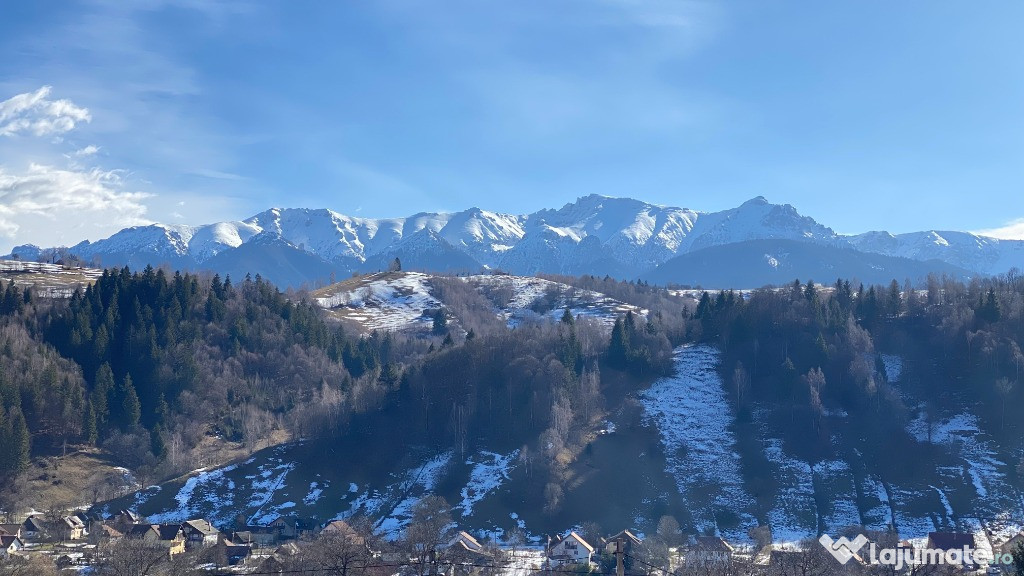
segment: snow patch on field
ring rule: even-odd
[[[308,506],[314,505],[321,497],[324,489],[329,488],[329,482],[325,480],[319,482],[315,481],[310,483],[309,491],[303,499],[303,503]]]
[[[881,480],[873,476],[869,476],[862,479],[861,484],[861,492],[865,510],[862,516],[862,524],[869,529],[883,531],[895,523],[894,512],[885,486]]]
[[[676,478],[679,491],[687,501],[697,529],[702,533],[708,530],[723,532],[716,523],[716,510],[723,508],[733,511],[740,517],[739,526],[727,531],[726,538],[745,541],[747,530],[758,523],[750,513],[754,504],[753,499],[744,489],[740,469],[740,457],[736,450],[736,440],[731,429],[734,417],[716,369],[721,353],[711,345],[682,346],[674,355],[676,375],[658,380],[640,396],[648,419],[659,430],[666,454],[668,471]]]
[[[225,474],[234,470],[237,466],[231,465],[226,467],[210,471],[203,471],[189,478],[175,496],[178,506],[165,512],[148,516],[149,520],[154,523],[180,522],[200,516],[198,504],[202,504],[205,510],[222,510],[233,505],[233,494],[229,492],[225,495],[218,490],[224,482]],[[206,512],[206,516],[211,522],[215,522],[216,513]]]
[[[520,451],[516,450],[506,455],[491,452],[483,451],[468,459],[465,463],[472,466],[468,483],[461,491],[462,501],[457,507],[461,509],[463,517],[471,516],[473,512],[473,506],[499,487],[505,481],[509,479],[509,474]]]
[[[842,528],[861,524],[861,518],[856,499],[855,481],[849,464],[843,460],[830,460],[817,463],[813,467],[814,482],[816,487],[820,488],[823,492],[832,496],[825,505],[825,510],[822,514],[822,519],[826,529],[836,531]]]
[[[292,462],[285,462],[278,458],[268,458],[266,462],[258,467],[258,474],[245,477],[251,481],[251,495],[247,507],[256,507],[256,511],[249,520],[250,524],[263,525],[272,521],[279,515],[282,509],[294,507],[294,503],[288,502],[275,506],[269,505],[277,491],[285,487],[285,480],[289,472],[295,468],[296,464]]]
[[[780,487],[776,499],[776,504],[768,513],[769,522],[775,540],[788,542],[801,540],[817,533],[818,521],[812,470],[808,463],[791,457],[784,452],[782,440],[768,438],[765,442],[765,455],[775,466]]]
[[[446,452],[429,460],[422,465],[412,469],[407,472],[404,479],[396,486],[390,487],[389,492],[398,492],[399,497],[405,496],[392,508],[390,513],[377,523],[378,531],[389,539],[397,539],[410,521],[412,508],[421,497],[435,488],[442,474],[453,456],[453,452]]]

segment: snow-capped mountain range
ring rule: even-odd
[[[258,273],[282,285],[297,285],[355,272],[383,269],[397,256],[408,270],[473,271],[498,268],[519,274],[552,273],[579,274],[588,273],[630,278],[652,272],[673,258],[725,245],[750,246],[749,250],[767,250],[759,240],[797,241],[829,249],[869,253],[895,259],[883,267],[896,275],[903,260],[934,261],[935,272],[968,275],[993,275],[1024,266],[1024,241],[1000,240],[964,232],[923,232],[894,235],[881,231],[846,237],[798,212],[793,206],[774,204],[759,196],[733,209],[711,212],[656,205],[633,199],[588,195],[557,209],[547,209],[526,215],[503,214],[474,208],[454,213],[422,213],[403,218],[373,219],[352,217],[327,209],[271,209],[246,219],[195,226],[158,224],[128,228],[100,241],[79,243],[68,250],[83,259],[109,265],[168,264],[175,268],[208,269],[231,274]],[[787,254],[764,253],[758,259],[777,272]],[[42,250],[27,244],[12,251],[23,259],[36,259]],[[748,280],[756,284],[760,277],[755,272]]]

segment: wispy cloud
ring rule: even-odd
[[[37,136],[59,135],[73,130],[77,123],[90,122],[92,118],[88,109],[78,106],[66,99],[52,100],[48,98],[52,90],[52,86],[43,86],[33,92],[19,94],[0,102],[0,136],[12,136],[20,134],[29,134]]]
[[[126,190],[122,176],[116,171],[104,171],[99,169],[79,170],[36,164],[31,164],[25,172],[15,172],[0,166],[0,234],[10,238],[20,231],[22,221],[29,217],[43,218],[53,221],[84,221],[90,219],[101,221],[105,226],[119,227],[149,223],[145,216],[147,209],[142,201],[151,195],[145,193]]]
[[[1024,240],[1024,218],[1018,218],[1008,222],[1004,225],[1000,227],[974,231],[975,234],[1001,239],[1018,240]]]
[[[89,145],[75,151],[71,154],[76,157],[83,157],[92,156],[96,154],[101,149],[95,145]]]

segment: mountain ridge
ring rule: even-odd
[[[648,276],[671,259],[710,248],[763,240],[797,241],[837,249],[924,262],[936,261],[973,275],[996,275],[1024,265],[1024,241],[995,239],[967,232],[929,231],[893,234],[883,231],[844,236],[788,204],[773,204],[760,195],[734,208],[712,212],[655,204],[640,200],[590,194],[557,208],[548,208],[520,216],[473,207],[459,212],[418,213],[407,217],[374,219],[349,216],[330,209],[271,208],[244,220],[217,222],[199,226],[156,224],[126,228],[102,240],[81,242],[65,250],[86,261],[98,261],[104,265],[158,265],[166,263],[176,268],[259,273],[278,284],[295,286],[324,280],[331,275],[381,270],[397,256],[410,269],[437,271],[475,271],[481,268],[505,270],[517,274],[555,273],[609,275],[622,278]],[[309,256],[299,271],[283,273],[262,265],[249,244],[267,236],[275,237]],[[55,251],[23,244],[11,252],[30,260]],[[753,275],[747,280],[758,286],[765,277]],[[896,269],[898,277],[912,276]],[[949,271],[940,265],[935,272]]]

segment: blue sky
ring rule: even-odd
[[[927,0],[842,2],[602,0],[252,2],[121,0],[5,4],[0,30],[0,250],[25,241],[49,245],[105,236],[126,225],[149,222],[197,223],[244,218],[271,206],[324,207],[373,218],[475,206],[522,214],[595,192],[708,211],[732,207],[756,195],[789,204],[839,231],[946,229],[984,230],[1024,239],[1024,39],[1024,3]]]

